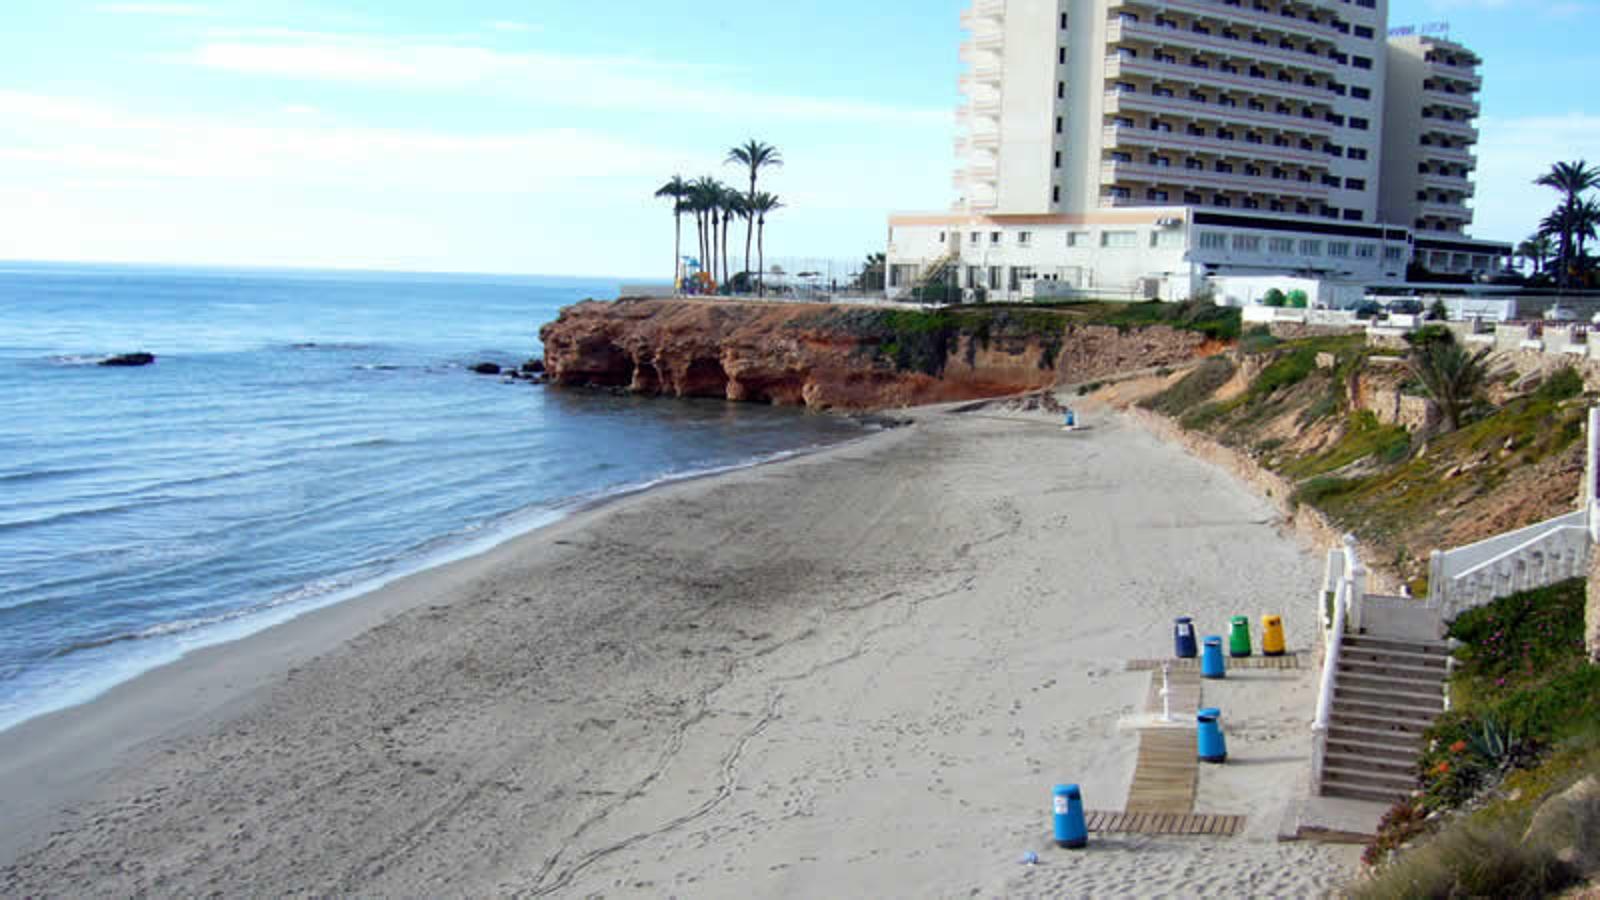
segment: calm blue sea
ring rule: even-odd
[[[351,274],[0,264],[0,728],[80,701],[194,648],[240,636],[405,573],[477,550],[559,517],[579,503],[679,476],[741,465],[854,437],[860,427],[841,419],[720,402],[643,400],[506,383],[465,369],[478,360],[514,364],[538,353],[537,329],[571,301],[615,295],[615,283],[547,278]],[[154,366],[120,370],[93,364],[107,354],[136,350],[158,354]]]

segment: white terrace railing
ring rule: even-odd
[[[1344,633],[1359,633],[1363,605],[1366,592],[1366,571],[1359,561],[1354,535],[1346,535],[1342,547],[1329,551],[1325,578],[1319,598],[1325,645],[1324,657],[1316,715],[1313,725],[1313,757],[1311,783],[1315,792],[1320,793],[1328,736],[1333,710],[1337,673]]]

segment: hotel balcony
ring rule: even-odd
[[[1465,92],[1448,92],[1437,89],[1426,89],[1423,94],[1423,101],[1425,108],[1433,108],[1448,109],[1471,118],[1475,118],[1481,114],[1481,103],[1472,95]]]
[[[1474,92],[1482,89],[1482,76],[1472,68],[1459,66],[1452,66],[1436,62],[1427,64],[1427,70],[1429,77],[1435,80],[1447,81],[1466,86]]]
[[[1248,92],[1270,98],[1288,97],[1307,103],[1328,103],[1333,95],[1326,88],[1305,86],[1297,82],[1285,82],[1274,79],[1256,78],[1241,74],[1237,75],[1221,74],[1215,68],[1205,69],[1181,63],[1161,63],[1143,58],[1125,58],[1118,54],[1110,54],[1104,61],[1104,77],[1112,80],[1133,76],[1142,76],[1175,84],[1186,89],[1192,86],[1207,87],[1219,90]]]
[[[1335,76],[1339,66],[1327,57],[1302,50],[1289,50],[1270,45],[1261,45],[1242,40],[1229,40],[1216,33],[1204,35],[1173,26],[1161,26],[1151,23],[1114,20],[1107,24],[1106,41],[1113,44],[1130,43],[1183,48],[1222,57],[1234,58],[1246,64],[1253,60],[1259,60],[1298,70],[1304,70],[1320,75]]]
[[[1450,176],[1431,173],[1419,175],[1418,184],[1423,187],[1439,190],[1463,192],[1470,195],[1473,191],[1472,181],[1464,176]]]
[[[1001,111],[1001,100],[997,97],[980,100],[974,100],[970,107],[973,116],[983,118],[997,118]]]
[[[1115,17],[1117,13],[1125,11],[1140,14],[1142,18],[1148,18],[1159,12],[1187,13],[1193,16],[1222,25],[1234,23],[1267,31],[1275,31],[1290,35],[1333,41],[1342,41],[1346,37],[1329,25],[1307,21],[1302,12],[1294,19],[1272,11],[1258,10],[1243,4],[1235,5],[1223,0],[1108,0],[1108,17]],[[1342,4],[1333,0],[1302,4],[1320,10],[1327,16],[1342,9]]]
[[[984,32],[976,34],[969,43],[977,50],[981,51],[998,52],[1002,50],[1005,44],[1003,31],[996,30],[991,32]]]
[[[1424,202],[1417,205],[1419,216],[1426,218],[1430,217],[1448,221],[1456,221],[1471,222],[1473,218],[1473,211],[1464,205],[1458,204],[1444,204],[1433,202]]]
[[[1105,92],[1104,111],[1108,115],[1139,111],[1161,115],[1174,115],[1198,121],[1245,127],[1257,127],[1320,139],[1330,138],[1335,130],[1333,125],[1321,117],[1307,118],[1301,115],[1283,114],[1267,111],[1253,111],[1241,106],[1227,107],[1217,103],[1203,103],[1180,97],[1165,97],[1143,92],[1128,92],[1113,90]]]
[[[1420,147],[1420,154],[1424,159],[1442,161],[1465,166],[1472,170],[1476,168],[1476,158],[1470,150],[1463,148],[1445,148],[1435,145]]]
[[[1137,163],[1103,162],[1101,169],[1101,185],[1120,185],[1132,182],[1175,185],[1180,191],[1184,187],[1241,192],[1246,194],[1277,196],[1303,199],[1326,200],[1330,194],[1330,189],[1318,183],[1268,177],[1194,170],[1172,166],[1154,166]]]
[[[1103,148],[1108,149],[1115,147],[1137,147],[1221,156],[1253,161],[1257,160],[1288,164],[1315,170],[1326,170],[1330,164],[1328,156],[1319,152],[1245,141],[1193,136],[1176,131],[1164,132],[1119,126],[1108,126],[1103,129]]]
[[[1436,117],[1422,117],[1420,131],[1425,134],[1434,134],[1446,136],[1454,140],[1464,140],[1470,143],[1476,143],[1479,138],[1478,130],[1470,122],[1464,121],[1446,120]]]

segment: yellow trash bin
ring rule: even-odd
[[[1264,655],[1270,657],[1279,657],[1286,654],[1286,645],[1282,617],[1275,615],[1264,616],[1262,645]]]

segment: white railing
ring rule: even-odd
[[[1359,632],[1362,605],[1365,595],[1365,571],[1359,562],[1354,535],[1346,535],[1343,548],[1330,551],[1323,589],[1319,597],[1319,618],[1324,624],[1325,651],[1316,717],[1313,724],[1312,789],[1320,796],[1328,735],[1333,711],[1336,675],[1342,647],[1342,638],[1347,631]],[[1333,599],[1330,611],[1328,598],[1331,593]]]

